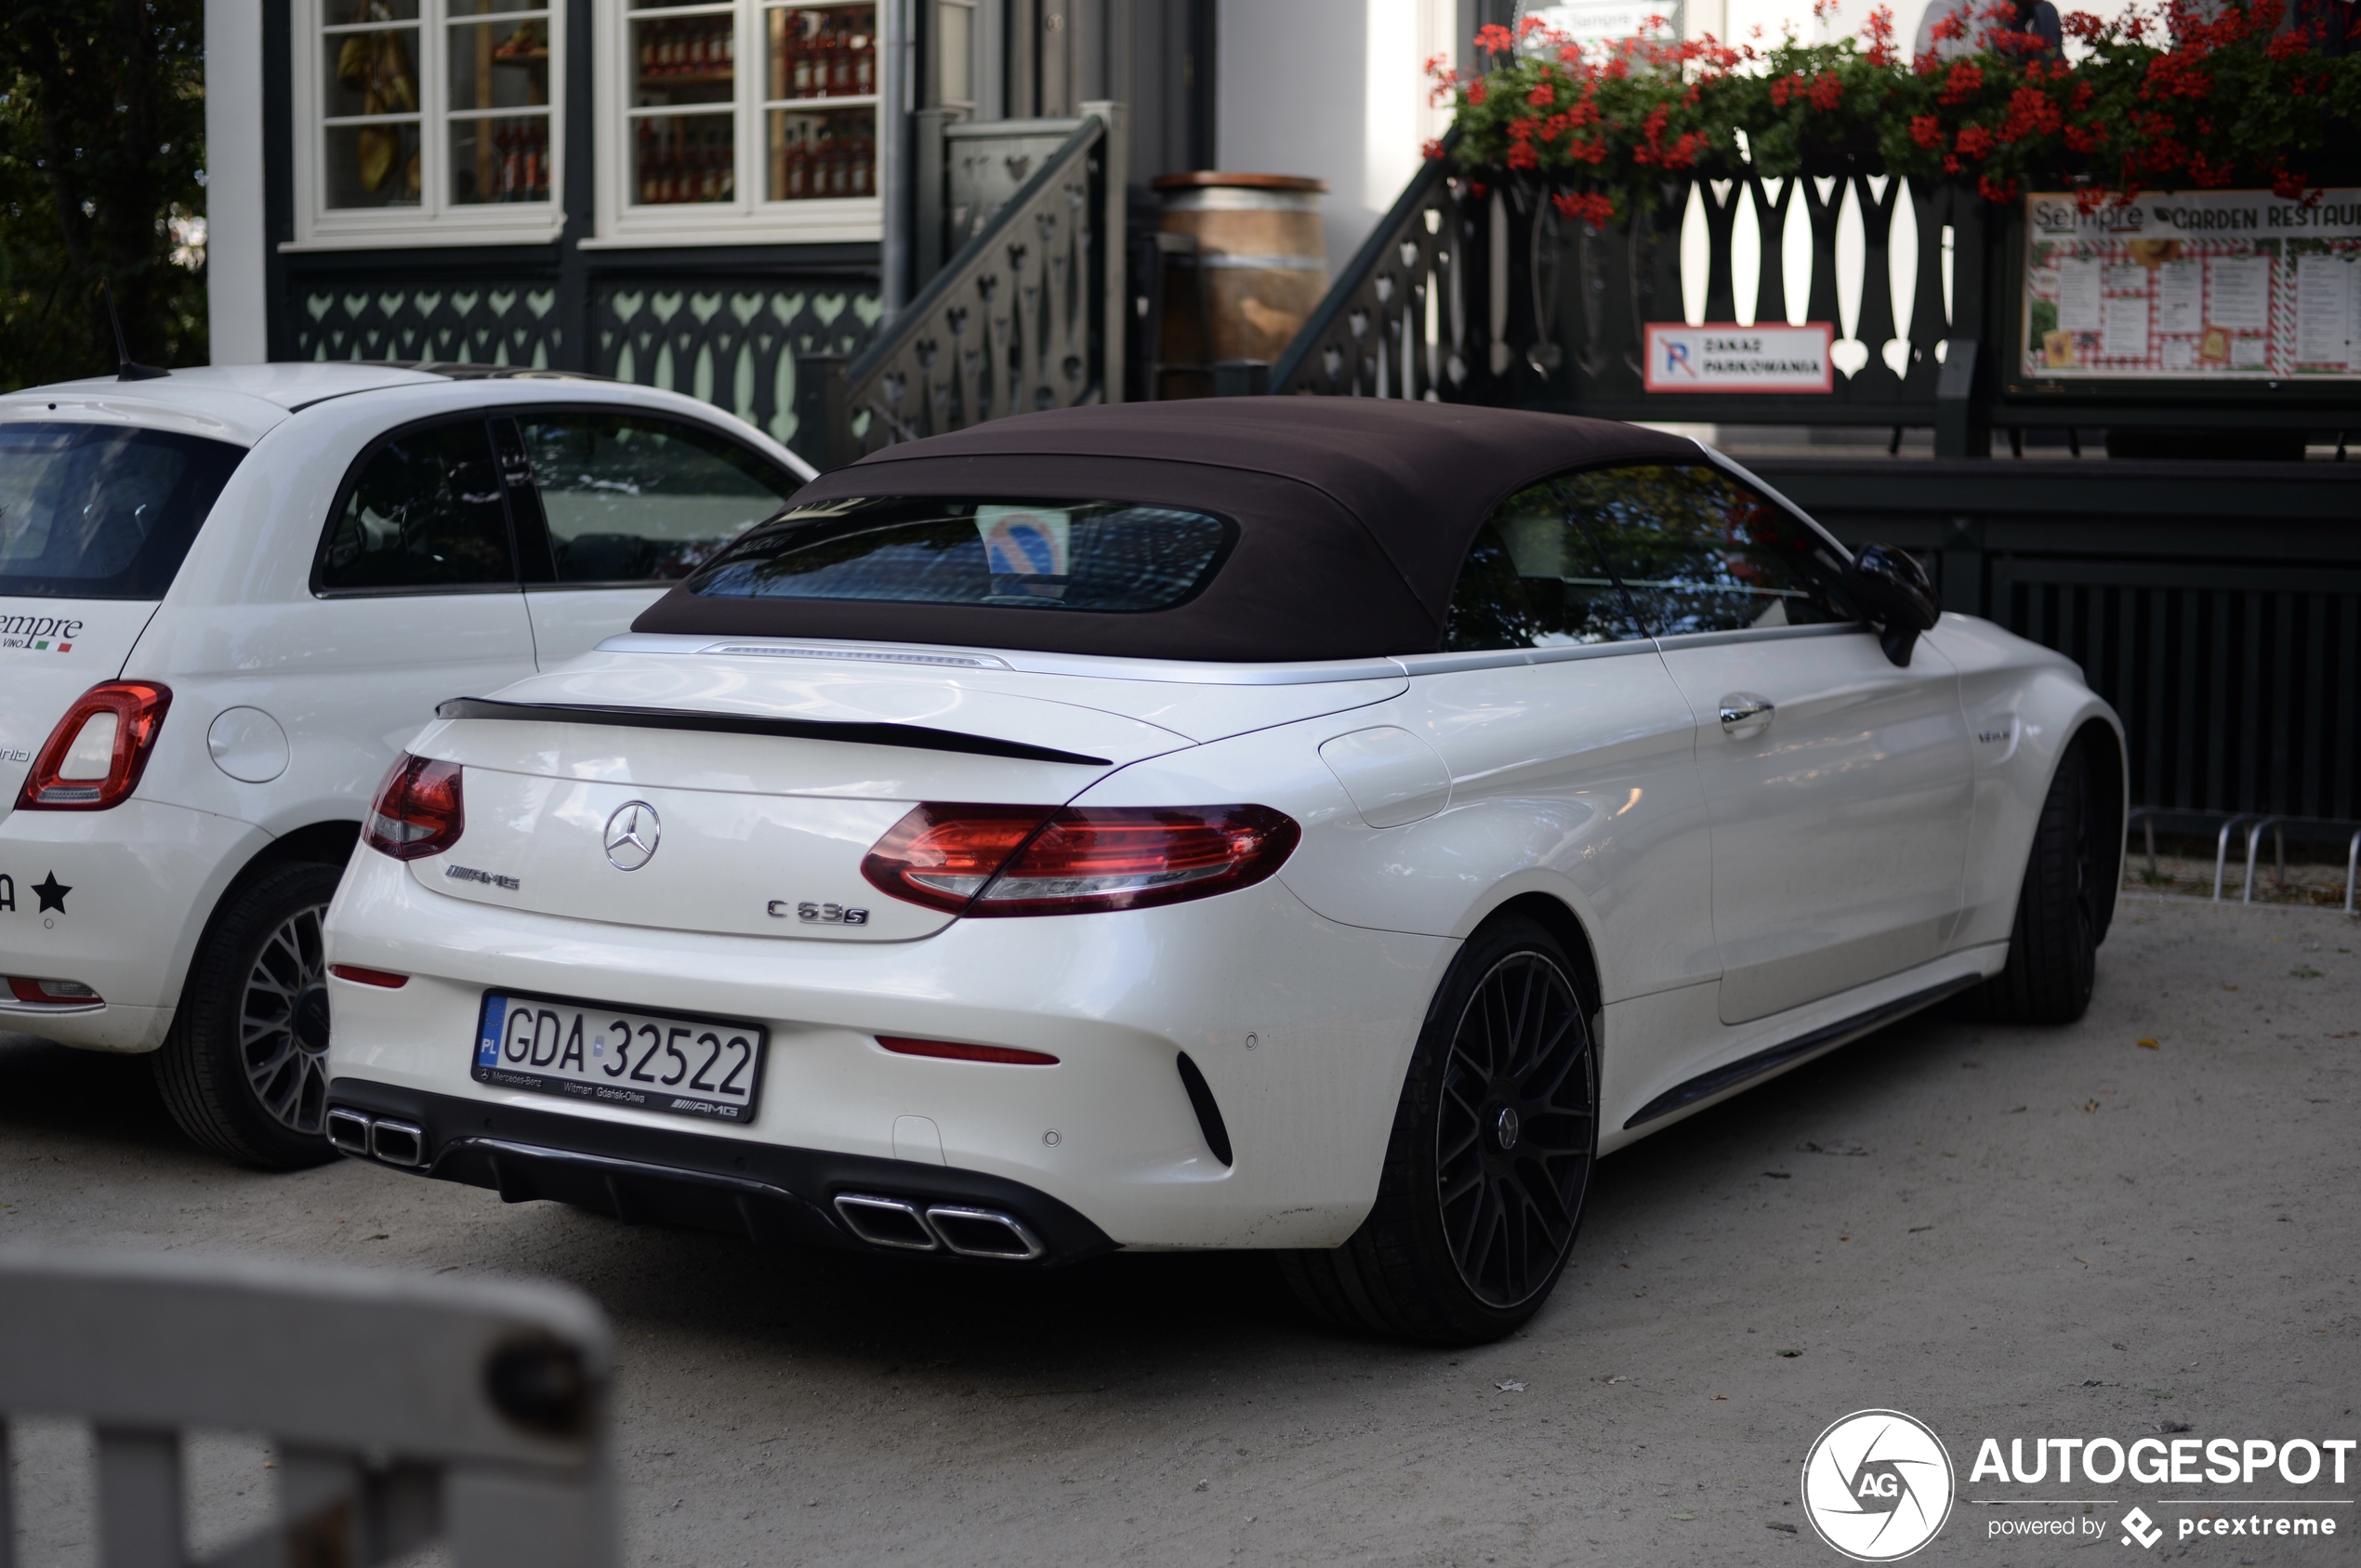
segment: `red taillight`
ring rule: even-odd
[[[961,913],[1022,845],[1051,815],[1054,808],[930,803],[915,807],[874,846],[862,866],[864,878],[890,896],[952,914]]]
[[[17,802],[18,810],[100,810],[118,805],[137,788],[171,701],[170,689],[155,682],[111,680],[93,687],[79,699],[56,727],[28,772]]]
[[[7,983],[11,995],[19,1003],[56,1006],[97,1006],[103,1000],[93,988],[73,981],[7,976]]]
[[[377,793],[364,828],[364,841],[372,848],[402,862],[443,853],[458,841],[464,830],[462,767],[458,764],[403,754],[389,771]]]
[[[1049,809],[929,804],[913,809],[872,850],[862,868],[868,880],[890,896],[967,916],[1007,916],[1108,911],[1175,903],[1249,887],[1278,870],[1300,838],[1299,824],[1278,811],[1254,805],[1174,809],[1088,808]]]
[[[886,1050],[898,1054],[950,1060],[1020,1065],[1056,1065],[1060,1059],[1051,1054],[1020,1048],[879,1035],[877,1042]]]
[[[329,970],[336,978],[351,982],[390,989],[405,986],[409,976],[352,965],[332,964]]]

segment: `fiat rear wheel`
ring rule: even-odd
[[[1360,1230],[1340,1249],[1286,1254],[1280,1266],[1300,1300],[1322,1317],[1344,1326],[1437,1343],[1477,1343],[1510,1334],[1537,1311],[1562,1273],[1578,1232],[1597,1143],[1597,1067],[1591,1023],[1596,1005],[1559,942],[1543,927],[1510,916],[1471,937],[1438,993],[1412,1060],[1395,1120],[1377,1202]]]
[[[249,881],[220,909],[195,958],[178,1016],[153,1063],[161,1095],[180,1128],[204,1148],[241,1163],[264,1168],[293,1169],[322,1164],[334,1156],[324,1136],[328,1011],[323,922],[341,874],[336,867],[302,863],[273,868]]]

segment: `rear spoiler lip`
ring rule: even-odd
[[[702,731],[885,745],[1082,766],[1112,767],[1111,759],[963,732],[897,722],[837,721],[719,714],[695,710],[631,707],[603,705],[517,703],[462,696],[443,702],[435,710],[438,718],[567,723],[679,731]]]

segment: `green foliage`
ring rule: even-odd
[[[2141,191],[2265,183],[2290,199],[2309,194],[2317,163],[2352,158],[2353,128],[2361,119],[2361,55],[2325,56],[2303,34],[2283,29],[2282,0],[2224,0],[2219,8],[2167,0],[2160,13],[2133,8],[2114,23],[2076,12],[2064,19],[2080,59],[2045,58],[2039,40],[2002,26],[2003,7],[1979,25],[1974,52],[1951,59],[1901,58],[1887,9],[1874,11],[1865,40],[1805,46],[1790,38],[1763,50],[1697,41],[1576,47],[1528,23],[1522,39],[1493,26],[1480,37],[1493,68],[1468,82],[1438,70],[1439,90],[1453,94],[1458,162],[1528,173],[1557,187],[1560,211],[1596,222],[1659,202],[1670,179],[1755,173],[1769,178],[1834,169],[1840,160],[1896,174],[1972,181],[1988,200],[2008,202],[2033,182],[2082,189],[2091,204]]]
[[[111,283],[133,359],[166,366],[203,362],[207,353],[203,270],[175,263],[172,218],[204,213],[202,0],[8,0],[7,20],[0,24],[0,389],[110,372],[117,358],[99,285]]]

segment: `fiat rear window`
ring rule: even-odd
[[[700,597],[825,600],[855,600],[1129,613],[1170,608],[1193,598],[1211,580],[1236,537],[1234,523],[1203,511],[1123,502],[878,497],[842,499],[795,508],[751,530],[727,547],[687,584]]]
[[[165,593],[222,486],[245,453],[241,446],[183,434],[76,422],[0,423],[0,596],[155,600]]]

